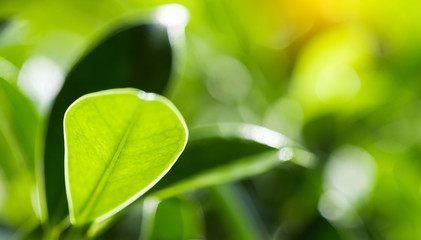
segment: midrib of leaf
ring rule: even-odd
[[[135,110],[127,127],[114,154],[112,159],[106,168],[106,169],[96,185],[91,195],[89,196],[88,201],[82,209],[80,217],[80,221],[84,221],[86,216],[90,214],[98,198],[102,193],[106,183],[123,149],[127,141],[127,139],[135,123],[139,117],[139,106],[137,105]]]

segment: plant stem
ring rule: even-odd
[[[44,234],[43,240],[58,240],[63,231],[69,227],[70,226],[70,222],[69,217],[66,217],[59,223],[51,228],[48,228],[45,235]]]

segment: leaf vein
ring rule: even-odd
[[[102,176],[98,181],[93,191],[88,198],[87,202],[83,208],[81,208],[81,214],[80,218],[82,219],[89,215],[93,209],[93,207],[99,197],[102,193],[109,178],[127,141],[128,137],[140,114],[138,114],[139,110],[138,104],[135,110],[125,131],[123,135],[111,160],[107,166]]]

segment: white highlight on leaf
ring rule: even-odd
[[[266,145],[270,146],[274,148],[280,148],[286,146],[287,142],[287,138],[280,134],[276,132],[263,127],[252,125],[245,125],[241,128],[241,132],[246,139],[248,139],[253,140]]]
[[[148,93],[143,91],[139,91],[138,96],[141,99],[147,101],[151,101],[156,100],[156,95],[153,93]]]
[[[170,42],[173,45],[180,46],[184,46],[184,30],[189,20],[189,13],[187,9],[183,6],[179,4],[170,4],[159,7],[156,14],[156,21],[161,24],[168,28],[167,30]]]
[[[189,13],[187,9],[183,6],[179,4],[169,4],[158,8],[156,18],[159,23],[169,28],[174,27],[185,27],[189,19]]]

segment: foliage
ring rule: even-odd
[[[183,120],[175,108],[166,100],[150,93],[146,93],[130,89],[126,90],[113,90],[84,96],[69,107],[65,115],[64,124],[66,144],[65,162],[67,195],[70,209],[70,219],[73,225],[87,224],[97,219],[105,219],[133,201],[144,193],[163,177],[184,149],[187,139],[187,129]]]
[[[421,119],[418,79],[421,73],[418,66],[421,59],[419,1],[313,1],[245,1],[199,0],[159,1],[109,0],[104,1],[0,0],[0,239],[17,239],[415,239],[421,237],[420,175],[420,132],[416,126]]]

